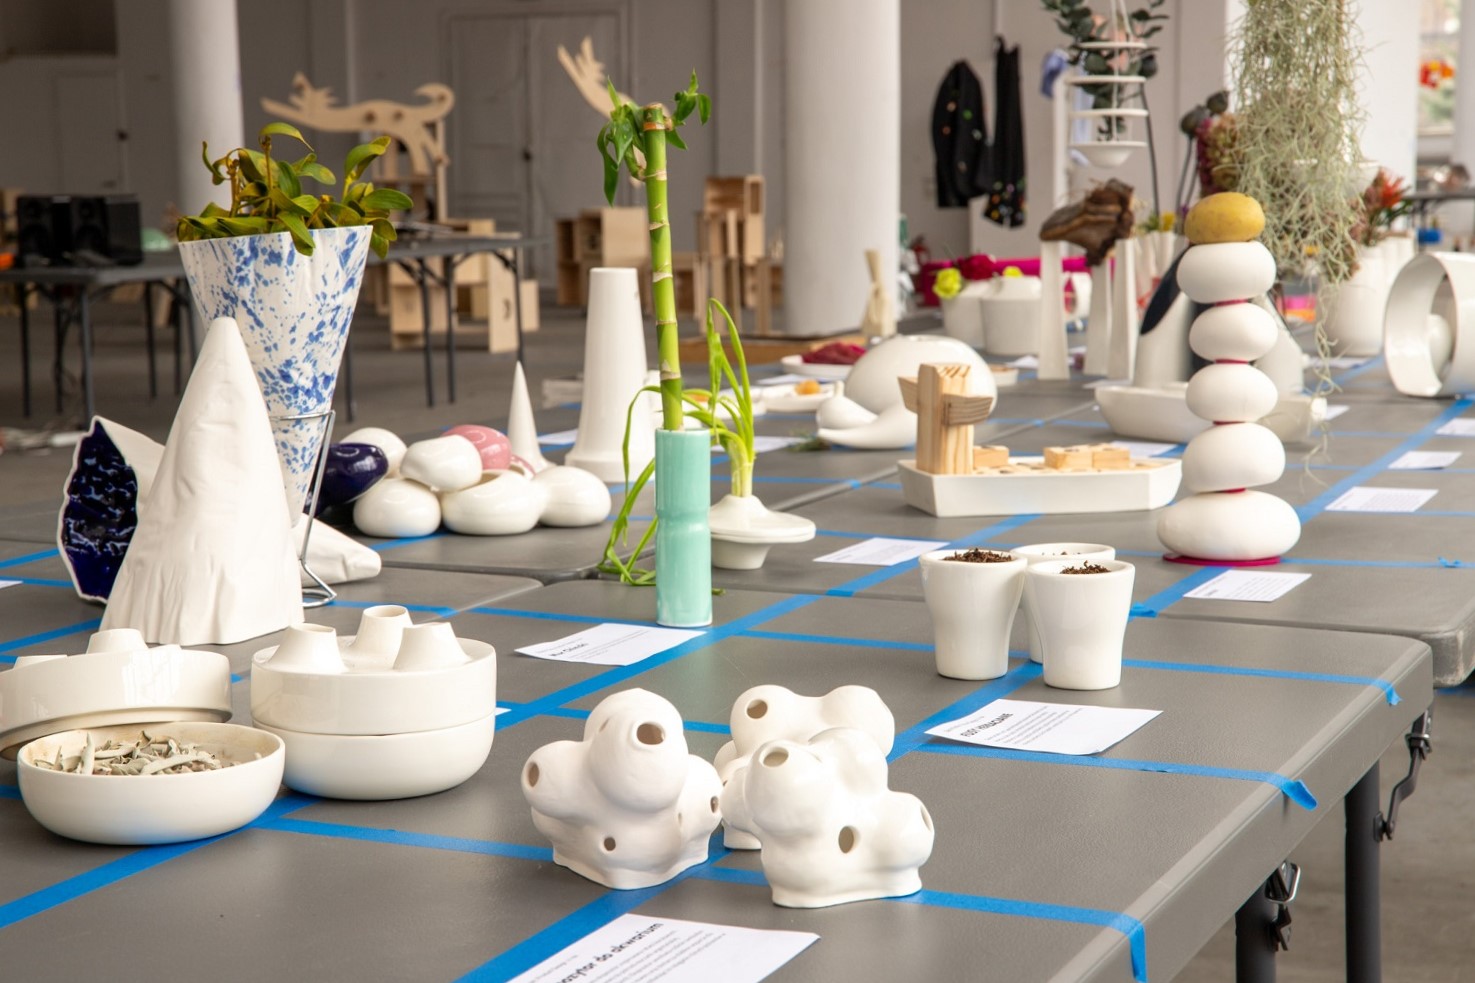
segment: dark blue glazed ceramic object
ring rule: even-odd
[[[318,505],[318,515],[325,509],[348,503],[359,497],[388,473],[388,462],[384,452],[378,446],[356,443],[337,443],[329,447]]]
[[[104,600],[108,598],[137,525],[138,484],[135,474],[100,422],[95,420],[89,433],[79,442],[75,467],[66,487],[59,527],[59,544],[79,594],[90,599]]]

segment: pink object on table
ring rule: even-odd
[[[509,467],[512,460],[510,439],[500,431],[486,426],[466,424],[450,428],[444,434],[461,436],[472,444],[481,456],[482,470],[504,470]]]
[[[1022,275],[1039,277],[1040,273],[1040,260],[1037,256],[1026,258],[1000,259],[993,260],[994,267],[1000,274],[1009,267],[1016,267]],[[1088,272],[1088,266],[1085,256],[1074,256],[1065,258],[1062,262],[1062,270],[1066,273],[1075,273]]]

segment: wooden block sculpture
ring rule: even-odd
[[[916,377],[900,377],[899,382],[905,406],[917,415],[916,465],[920,471],[937,474],[971,474],[974,470],[974,426],[986,420],[993,407],[994,397],[969,394],[968,389],[969,366],[960,364],[925,364],[920,366]]]

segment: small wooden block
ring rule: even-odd
[[[1092,449],[1087,446],[1072,446],[1068,447],[1044,447],[1043,457],[1046,468],[1057,470],[1075,470],[1088,468],[1092,466]]]
[[[972,463],[975,471],[985,468],[994,468],[1007,466],[1009,462],[1009,455],[1008,448],[1000,445],[974,446],[972,452],[973,458]]]
[[[1130,452],[1127,448],[1109,444],[1093,445],[1091,458],[1092,466],[1098,469],[1113,470],[1129,469],[1131,465]]]

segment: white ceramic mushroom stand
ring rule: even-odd
[[[1467,254],[1435,252],[1419,254],[1402,268],[1389,293],[1384,325],[1384,354],[1390,376],[1396,388],[1405,395],[1424,397],[1452,396],[1475,391],[1475,258]]]
[[[723,808],[742,814],[762,845],[760,859],[776,905],[788,907],[813,908],[875,898],[906,896],[921,889],[920,868],[930,857],[935,837],[931,819],[923,803],[913,795],[889,790],[886,756],[867,733],[850,727],[824,731],[807,742],[776,740],[761,745],[752,755],[752,763],[727,784],[721,795]]]
[[[931,335],[896,335],[870,349],[855,364],[845,382],[845,392],[824,402],[817,410],[818,436],[831,444],[858,449],[901,449],[913,443],[916,435],[916,415],[905,407],[895,380],[901,376],[915,376],[920,365],[930,363],[959,363],[971,366],[970,393],[998,397],[992,373],[974,348],[955,338]]]
[[[1254,489],[1277,481],[1285,469],[1285,450],[1275,433],[1257,422],[1274,408],[1279,394],[1269,377],[1249,363],[1267,354],[1277,341],[1275,318],[1246,299],[1263,294],[1275,282],[1275,263],[1268,250],[1257,241],[1221,241],[1190,246],[1180,263],[1177,281],[1194,302],[1216,305],[1194,319],[1188,339],[1195,353],[1214,362],[1197,372],[1188,383],[1187,405],[1194,414],[1215,424],[1189,442],[1182,459],[1182,485],[1192,493],[1165,510],[1159,517],[1157,534],[1174,559],[1192,562],[1247,564],[1273,563],[1299,540],[1300,522],[1293,508],[1280,498]]]
[[[539,748],[527,760],[520,779],[536,828],[552,842],[555,862],[607,887],[624,890],[656,886],[708,858],[708,838],[719,822],[721,785],[714,767],[688,752],[680,715],[666,699],[644,690],[631,688],[606,698],[589,714],[582,741],[558,741]]]
[[[484,764],[493,743],[496,690],[495,650],[489,643],[457,638],[449,623],[413,624],[405,607],[380,604],[364,610],[356,636],[339,637],[331,627],[308,624],[291,626],[278,645],[254,653],[251,670],[251,710],[256,726],[280,737],[287,746],[286,785],[306,793],[341,799],[386,800],[429,794],[460,785]]]
[[[883,756],[890,753],[894,742],[895,720],[890,710],[872,688],[855,685],[841,686],[820,697],[801,696],[782,686],[769,684],[754,687],[741,694],[734,703],[730,717],[730,730],[733,738],[718,751],[713,763],[725,787],[750,765],[753,753],[763,744],[777,740],[806,743],[821,732],[839,727],[853,728],[868,735]],[[724,812],[724,845],[733,849],[758,849],[760,844],[749,828],[748,818]]]
[[[804,543],[814,538],[816,531],[815,523],[807,518],[769,509],[754,495],[741,496],[727,494],[709,510],[709,525],[712,542],[712,564],[721,569],[752,570],[761,568],[772,545]]]

